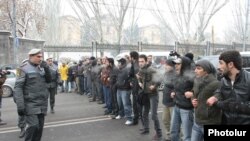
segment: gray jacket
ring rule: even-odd
[[[27,63],[22,64],[18,70],[17,72],[17,76],[15,85],[14,90],[14,98],[16,102],[17,106],[17,109],[24,109],[27,115],[38,114],[46,114],[47,110],[48,102],[48,97],[49,93],[47,88],[47,84],[45,78],[45,73],[44,68],[40,68],[40,67],[29,62],[25,62]]]

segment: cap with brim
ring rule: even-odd
[[[53,59],[53,57],[49,57],[45,60]]]
[[[181,58],[178,58],[174,60],[173,61],[174,64],[178,64],[182,63],[182,62]]]
[[[41,53],[41,49],[31,49],[28,54],[30,55],[34,55],[40,53]]]

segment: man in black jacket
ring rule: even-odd
[[[132,88],[133,103],[132,107],[133,105],[133,114],[134,112],[133,124],[136,125],[138,124],[139,112],[139,106],[137,100],[138,102],[138,95],[139,85],[137,80],[136,75],[139,71],[139,63],[138,61],[139,57],[139,53],[135,51],[132,51],[131,53],[130,51],[131,66],[129,74],[130,80],[130,84]]]
[[[223,124],[238,124],[236,125],[245,124],[250,124],[250,73],[242,69],[242,59],[240,53],[237,51],[233,50],[231,51],[227,51],[222,53],[219,58],[219,69],[223,75],[224,76],[221,81],[221,87],[217,90],[215,95],[211,97],[207,100],[207,104],[211,106],[215,104],[220,108],[223,110],[223,116],[222,120]]]
[[[193,87],[194,78],[194,74],[192,73],[191,66],[191,61],[189,58],[185,57],[180,57],[173,61],[175,65],[176,78],[175,79],[173,85],[174,83],[174,90],[171,94],[171,95],[174,99],[175,105],[173,109],[171,120],[171,129],[170,127],[171,133],[171,140],[174,141],[179,141],[180,139],[180,130],[182,126],[183,140],[190,140],[191,138],[191,134],[193,122],[193,107],[191,101],[191,97],[186,96],[187,92],[191,91]]]
[[[119,70],[118,72],[116,84],[117,88],[117,100],[119,108],[119,115],[115,118],[117,119],[121,119],[124,115],[126,119],[126,125],[131,125],[133,124],[132,119],[132,111],[130,95],[131,93],[131,88],[128,80],[129,68],[127,67],[127,63],[125,58],[122,58],[118,60],[119,65],[118,63]]]

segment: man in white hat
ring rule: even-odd
[[[48,93],[47,83],[51,82],[51,76],[49,68],[45,61],[42,61],[42,54],[41,49],[33,49],[28,53],[29,56],[29,60],[21,64],[21,65],[17,70],[17,77],[14,89],[14,94],[15,92],[14,98],[16,102],[18,114],[20,116],[25,116],[27,128],[25,132],[25,141],[40,141],[42,136],[43,129],[44,123],[44,119],[47,112],[47,108],[48,104],[47,104],[49,92]]]

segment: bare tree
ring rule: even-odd
[[[33,27],[35,27],[38,33],[41,34],[44,30],[45,18],[43,14],[42,13],[42,4],[38,2],[38,0],[31,1],[27,0],[23,0],[21,1],[17,1],[17,10],[16,14],[17,22],[17,28],[18,36],[23,37],[28,37],[28,33],[33,31],[28,31]],[[12,11],[12,1],[6,0],[2,0],[0,1],[1,9],[1,14],[0,16],[1,26],[7,30],[10,30],[13,22]]]
[[[108,1],[112,3],[107,3],[107,1],[105,0],[105,1],[103,0],[105,7],[111,17],[115,28],[117,32],[117,43],[120,45],[124,23],[125,15],[126,17],[127,12],[130,2],[130,0],[110,0]],[[118,52],[120,52],[120,48],[119,46]]]
[[[170,0],[164,1],[154,0],[154,4],[150,4],[155,6],[154,7],[154,11],[152,12],[157,19],[169,32],[175,40],[183,41],[185,42],[189,42],[193,40],[196,42],[200,42],[204,41],[204,33],[212,17],[223,7],[227,4],[228,0]],[[164,11],[160,9],[162,7],[167,7],[168,11]],[[173,23],[168,22],[173,20]],[[198,27],[194,29],[193,27]]]
[[[126,42],[127,43],[132,44],[130,43],[135,43],[139,41],[139,32],[138,21],[141,16],[142,12],[142,9],[137,7],[139,6],[137,5],[144,4],[145,2],[145,0],[137,1],[139,0],[133,0],[130,2],[130,6],[128,12],[129,17],[128,20],[130,21],[129,26],[126,30],[124,34],[124,39]]]
[[[90,35],[93,41],[94,40],[98,41],[102,43],[104,40],[102,22],[102,18],[103,14],[101,5],[99,1],[97,0],[82,1],[80,0],[72,0],[74,1],[69,1],[72,8],[74,10],[78,17],[81,21],[84,26],[85,24],[85,29],[83,30],[88,30]],[[94,33],[90,33],[93,32],[97,34],[91,35]]]
[[[228,0],[200,0],[199,5],[199,15],[198,20],[199,18],[198,27],[195,35],[195,39],[197,42],[201,42],[205,40],[205,38],[204,33],[210,21],[215,14],[228,3]]]
[[[61,11],[61,0],[43,0],[44,7],[43,11],[46,17],[46,29],[42,36],[43,38],[46,42],[46,44],[53,45],[58,44],[60,31],[59,26],[60,28],[60,23],[59,19]]]

